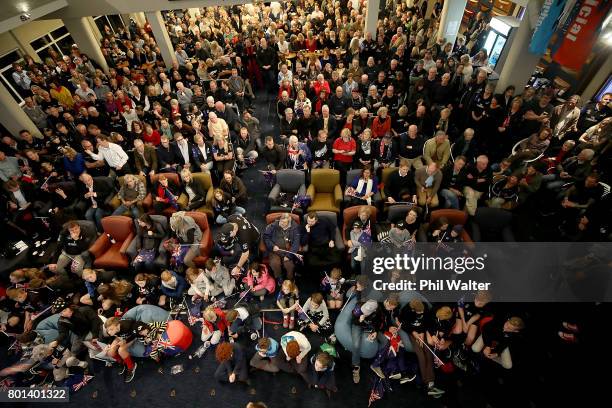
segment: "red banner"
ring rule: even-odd
[[[580,9],[570,24],[564,37],[561,45],[553,56],[554,60],[564,67],[573,70],[580,70],[588,57],[598,37],[600,26],[606,17],[611,5],[610,0],[579,0],[581,3]]]

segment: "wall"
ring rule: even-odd
[[[0,55],[3,55],[17,48],[21,49],[23,53],[30,55],[36,58],[36,54],[30,45],[30,42],[64,25],[63,22],[57,19],[51,20],[39,20],[30,22],[22,25],[9,32],[0,33]]]

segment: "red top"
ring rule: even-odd
[[[338,137],[333,144],[333,149],[337,150],[352,151],[356,151],[357,146],[355,141],[352,137],[347,143],[341,138],[343,137]],[[351,163],[353,160],[353,156],[344,154],[334,153],[334,160],[346,163]]]
[[[160,145],[161,141],[159,132],[157,130],[153,129],[152,133],[149,135],[144,132],[142,134],[142,140],[146,143],[150,143],[156,146]]]
[[[380,138],[382,137],[391,130],[391,120],[388,115],[381,124],[380,116],[376,116],[373,121],[371,126],[372,134],[372,138]]]

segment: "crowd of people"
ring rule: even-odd
[[[383,3],[375,34],[365,31],[365,1],[302,1],[207,8],[192,16],[187,10],[163,13],[175,53],[175,63],[166,67],[149,26],[104,31],[101,47],[110,71],[104,72],[75,45],[70,55],[51,54],[41,63],[29,58],[13,67],[27,114],[41,132],[40,138],[23,129],[19,135],[3,135],[0,151],[0,178],[4,185],[1,210],[6,240],[21,239],[37,247],[58,238],[44,266],[14,269],[0,291],[0,323],[15,352],[13,360],[51,372],[51,380],[60,385],[74,372],[88,373],[91,351],[102,351],[119,366],[126,382],[134,380],[137,364],[129,350],[138,342],[148,346],[143,357],[166,358],[154,344],[169,322],[120,319],[128,310],[141,304],[175,310],[185,303],[202,329],[200,339],[205,348],[213,347],[219,366],[213,376],[222,383],[248,382],[254,371],[298,373],[307,385],[331,395],[338,391],[334,370],[337,363],[335,321],[349,301],[357,299],[350,318],[352,381],[360,384],[363,340],[379,344],[379,351],[368,365],[378,378],[406,383],[416,380],[430,397],[439,398],[446,392],[436,384],[436,377],[449,363],[467,372],[491,361],[511,370],[519,354],[512,353],[528,321],[518,312],[497,311],[491,293],[481,291],[468,301],[435,305],[416,299],[402,305],[396,293],[373,299],[363,270],[368,244],[375,240],[401,251],[418,240],[442,243],[461,242],[465,225],[452,223],[443,217],[427,225],[427,215],[439,208],[462,210],[473,218],[484,206],[514,213],[557,217],[561,240],[598,241],[609,210],[609,194],[612,94],[584,104],[577,94],[559,102],[548,89],[494,89],[484,47],[489,16],[481,12],[464,27],[455,45],[438,38],[441,2],[426,17],[427,0],[410,8],[403,1]],[[251,195],[241,177],[248,170],[269,181],[282,169],[300,170],[308,184],[313,170],[336,169],[340,175],[345,207],[361,206],[346,235],[346,250],[337,248],[335,225],[309,208],[306,194],[262,231],[247,212]],[[133,218],[133,251],[123,248],[114,255],[130,257],[127,269],[97,268],[90,249],[100,237],[116,240],[105,228],[105,220],[115,214]],[[260,305],[278,308],[287,333],[278,338],[261,335]],[[17,385],[31,385],[38,379],[14,364],[0,371]],[[37,331],[38,325],[52,314],[59,314],[57,336],[49,343]],[[410,209],[385,227],[372,211],[383,213],[396,204]],[[581,322],[564,322],[559,340],[574,343]],[[258,99],[273,101],[268,124],[254,116]],[[291,217],[298,206],[305,215],[303,224]],[[212,248],[202,249],[210,230],[214,231]],[[204,225],[194,213],[209,217]]]

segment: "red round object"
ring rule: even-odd
[[[192,342],[193,335],[190,329],[182,322],[178,320],[172,320],[168,322],[166,332],[170,343],[174,346],[180,349],[185,350],[189,348]]]

